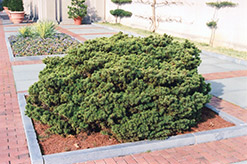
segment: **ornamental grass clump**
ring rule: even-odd
[[[181,43],[174,41],[172,37],[166,35],[160,36],[151,36],[144,38],[130,37],[121,33],[108,38],[103,38],[87,41],[79,48],[71,49],[68,55],[62,58],[57,57],[43,59],[46,66],[44,70],[40,72],[39,81],[33,84],[29,89],[29,95],[27,99],[26,114],[32,118],[50,126],[50,131],[61,135],[76,134],[82,131],[89,133],[100,131],[116,138],[120,141],[135,141],[149,139],[163,139],[178,132],[189,130],[191,127],[196,126],[201,117],[201,111],[203,107],[210,99],[210,85],[206,84],[203,77],[199,74],[197,69],[201,62],[199,55],[200,51],[193,44],[188,41]]]
[[[35,34],[43,39],[50,37],[56,33],[56,26],[54,22],[48,21],[44,21],[42,22],[37,23],[34,25],[35,33]]]
[[[21,27],[18,31],[18,36],[21,37],[25,38],[28,37],[32,37],[34,35],[33,30],[32,28],[28,26],[23,26],[25,27]]]
[[[75,47],[79,44],[81,44],[77,40],[65,34],[61,33],[56,33],[56,27],[55,23],[47,21],[43,21],[45,22],[40,22],[30,26],[23,27],[18,30],[18,35],[13,35],[8,38],[15,57],[29,56],[50,55],[65,54],[67,50],[71,47]]]

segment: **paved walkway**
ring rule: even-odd
[[[30,163],[26,141],[19,110],[16,93],[19,92],[25,92],[31,84],[38,80],[38,72],[45,67],[40,60],[36,61],[10,61],[5,41],[5,37],[16,33],[20,25],[11,25],[8,20],[0,20],[0,106],[0,164]],[[173,164],[178,163],[232,163],[247,160],[247,136],[243,136],[219,141],[177,148],[168,149],[164,150],[113,158],[87,162],[85,163],[102,164],[162,164],[169,163]],[[242,65],[232,62],[219,59],[216,57],[202,54],[202,58],[203,62],[198,70],[212,85],[213,89],[211,93],[218,97],[213,97],[211,104],[225,112],[234,116],[241,120],[247,122],[247,89],[247,66]],[[82,26],[68,25],[59,26],[59,31],[66,33],[74,37],[83,42],[86,40],[104,36],[107,37],[111,36],[118,31],[94,25],[84,25]]]

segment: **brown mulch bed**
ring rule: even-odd
[[[66,138],[59,135],[49,133],[48,130],[49,127],[40,123],[36,121],[33,121],[34,125],[42,152],[44,155],[56,153],[69,151],[83,149],[87,149],[96,147],[112,145],[121,143],[117,141],[117,140],[106,135],[101,134],[100,132],[87,135],[87,133],[83,132],[75,136],[70,136],[66,137]],[[190,133],[209,130],[223,128],[227,127],[234,126],[234,124],[228,122],[222,119],[222,118],[212,111],[210,109],[204,108],[203,111],[202,117],[202,121],[199,123],[197,127],[193,127],[190,131],[184,133]]]

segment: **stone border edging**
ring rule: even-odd
[[[214,57],[224,60],[232,62],[243,65],[247,66],[247,60],[244,60],[236,58],[229,56],[216,53],[203,50],[202,51],[201,53],[204,54]]]
[[[241,120],[239,120],[239,119],[228,114],[227,113],[220,110],[216,108],[209,104],[206,104],[206,107],[210,109],[216,113],[221,117],[227,121],[232,123],[236,125],[241,125],[245,124],[245,122]]]
[[[236,126],[232,127],[218,129],[212,130],[181,135],[169,137],[168,139],[164,140],[142,141],[135,142],[129,143],[125,143],[111,146],[107,146],[95,148],[74,151],[59,153],[48,155],[42,155],[39,146],[35,132],[33,126],[31,119],[24,114],[26,102],[24,96],[28,93],[18,93],[18,99],[27,140],[29,150],[32,163],[35,164],[52,164],[56,163],[63,164],[68,164],[88,161],[101,159],[113,157],[122,156],[150,151],[152,151],[171,148],[198,144],[208,142],[247,135],[247,124],[240,124]],[[228,117],[228,114],[224,117],[228,119],[235,118],[231,121],[238,121],[235,123],[241,123],[234,116]],[[217,113],[220,110],[216,110]],[[224,115],[221,111],[220,113]]]
[[[38,142],[36,134],[34,129],[33,124],[31,119],[25,115],[25,108],[26,104],[25,95],[27,95],[27,93],[18,93],[18,102],[21,114],[22,120],[24,126],[24,130],[26,135],[28,148],[29,150],[30,157],[32,164],[44,164],[43,158],[41,152]]]

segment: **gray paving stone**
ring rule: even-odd
[[[237,77],[235,78],[231,78],[214,80],[206,81],[209,82],[211,85],[212,89],[211,94],[212,94],[225,100],[235,104],[245,109],[246,107],[247,109],[247,77]]]
[[[214,73],[219,72],[226,72],[226,70],[220,67],[215,65],[205,64],[201,64],[198,69],[199,73],[202,74]]]
[[[226,70],[231,71],[243,70],[247,70],[247,66],[242,65],[231,62],[227,62],[229,63],[223,63],[219,65],[220,67]]]
[[[11,31],[18,31],[18,29],[19,29],[24,26],[16,26],[14,27],[4,27],[4,31],[6,32]]]
[[[30,80],[20,81],[16,82],[16,90],[17,92],[24,91],[28,91],[29,87],[34,84],[34,83],[38,81],[38,79],[34,80]]]
[[[201,55],[202,62],[200,66],[199,67],[199,73],[205,74],[208,73],[225,72],[232,71],[243,70],[247,70],[247,66],[246,65],[238,64],[232,61],[229,61],[225,60],[215,57],[205,55]]]
[[[105,34],[103,35],[79,35],[82,36],[84,38],[88,39],[86,40],[92,39],[104,37],[110,37],[114,35],[112,34]]]
[[[67,29],[70,31],[76,34],[84,34],[99,33],[103,33],[116,32],[108,29],[102,28],[100,29]]]
[[[81,29],[87,27],[85,28],[92,27],[90,28],[96,27],[98,26],[92,25],[59,25],[60,27],[65,28],[76,28],[80,29],[81,27]]]
[[[12,66],[14,76],[16,87],[17,92],[20,91],[27,91],[29,87],[33,84],[38,81],[38,76],[40,71],[44,69],[45,65],[43,64],[35,64],[31,65],[22,65]]]

